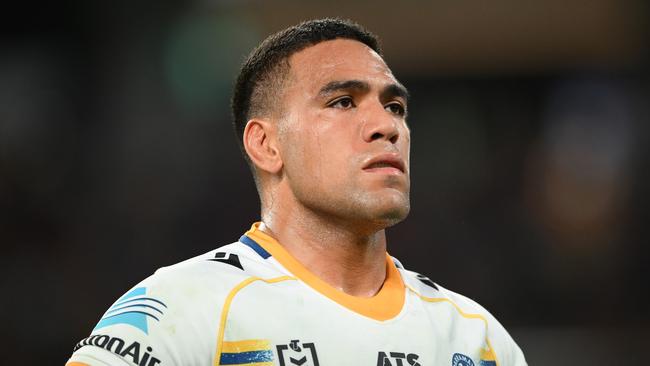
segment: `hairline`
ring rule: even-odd
[[[293,57],[300,53],[323,43],[344,40],[356,42],[364,46],[381,58],[387,68],[390,70],[382,55],[365,43],[355,38],[343,37],[336,37],[338,38],[320,40],[316,42],[307,44],[300,48],[295,49],[292,53],[286,55],[278,60],[275,66],[266,72],[267,78],[274,73],[279,79],[279,88],[277,92],[280,102],[276,104],[265,113],[258,115],[254,115],[252,110],[248,111],[245,124],[254,119],[270,119],[274,124],[283,119],[287,110],[285,100],[286,96],[285,93],[292,80],[299,81],[292,78],[292,60]],[[395,88],[401,90],[394,94],[408,101],[409,93],[405,86],[394,77],[394,81],[381,90],[386,90]],[[257,171],[257,166],[251,162],[249,162],[255,183],[260,190]],[[344,82],[358,82],[368,84],[367,82],[356,79],[348,79],[344,80],[334,80],[329,83]],[[255,92],[259,88],[255,87],[251,95],[251,99]]]
[[[272,112],[266,114],[266,116],[262,115],[254,115],[252,109],[249,109],[246,118],[246,123],[255,118],[260,118],[283,115],[283,111],[285,107],[284,102],[284,94],[291,80],[292,70],[292,58],[298,54],[311,48],[319,45],[323,43],[344,40],[356,42],[366,47],[371,51],[377,54],[382,60],[385,63],[384,57],[365,43],[354,38],[342,37],[336,37],[338,38],[320,40],[316,42],[307,44],[300,48],[293,50],[293,52],[288,54],[277,61],[276,65],[266,72],[267,77],[275,73],[275,77],[279,77],[279,84],[278,95],[282,97],[282,102],[274,105]],[[408,97],[408,91],[399,81],[395,80],[396,86],[404,90],[405,94],[400,96]],[[260,87],[254,87],[251,96],[251,98]],[[277,113],[278,108],[282,110]]]
[[[253,118],[280,120],[288,108],[285,102],[285,94],[291,82],[292,69],[291,60],[293,56],[300,52],[325,42],[339,40],[349,40],[359,42],[367,47],[383,60],[383,55],[380,39],[374,34],[361,25],[348,19],[334,18],[325,18],[305,21],[270,35],[254,48],[244,62],[236,81],[232,100],[233,124],[238,143],[245,160],[251,169],[257,186],[257,168],[246,151],[244,145],[243,137],[246,126]],[[278,103],[279,96],[282,100]]]

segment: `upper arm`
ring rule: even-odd
[[[77,343],[67,366],[78,365],[96,366],[109,365],[148,366],[190,364],[210,364],[216,350],[216,335],[220,314],[219,295],[205,288],[205,281],[185,275],[178,276],[154,275],[133,288],[120,298],[106,311],[88,337]]]
[[[499,366],[526,366],[527,364],[523,353],[521,349],[502,324],[487,310],[473,300],[458,294],[452,294],[457,302],[465,304],[476,312],[480,314],[486,319],[488,335],[497,357],[499,361]]]

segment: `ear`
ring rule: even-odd
[[[277,174],[281,169],[283,164],[277,144],[275,125],[267,120],[257,119],[252,119],[247,122],[244,130],[243,139],[243,145],[249,157],[256,167],[271,174]]]

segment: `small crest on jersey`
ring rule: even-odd
[[[146,296],[146,287],[139,287],[130,291],[122,297],[112,306],[107,311],[96,326],[93,331],[109,326],[119,324],[126,324],[138,328],[148,335],[148,319],[152,319],[158,321],[167,307],[164,303],[154,298]]]
[[[457,353],[455,353],[452,357],[452,366],[474,366],[474,364],[473,360],[469,357],[463,354]]]
[[[311,342],[304,342],[302,343],[298,340],[291,340],[289,344],[277,345],[276,347],[280,366],[289,366],[293,365],[298,366],[319,366],[319,362],[317,356],[315,344]]]

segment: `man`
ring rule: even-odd
[[[256,224],[238,241],[182,263],[161,269],[129,291],[106,312],[89,337],[78,343],[68,365],[257,365],[400,365],[485,365],[525,365],[523,354],[505,330],[489,313],[473,301],[438,286],[425,277],[406,270],[386,253],[385,228],[405,219],[409,211],[409,164],[410,132],[406,124],[407,93],[384,62],[375,37],[353,22],[331,19],[304,22],[267,38],[247,59],[238,78],[233,99],[235,127],[254,176],[261,200],[261,222]]]

